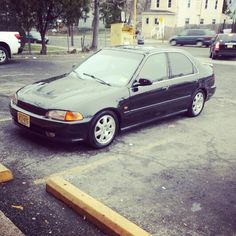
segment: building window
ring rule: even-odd
[[[146,24],[149,24],[149,18],[147,16],[146,20]]]
[[[215,9],[217,9],[218,4],[218,0],[216,0],[215,3]]]
[[[160,0],[157,0],[156,5],[158,9],[160,6]]]
[[[171,8],[172,2],[172,0],[168,0],[168,8]]]
[[[186,18],[185,20],[185,24],[188,25],[190,22],[190,18]]]
[[[191,4],[191,0],[188,0],[188,4],[187,7],[190,8]]]
[[[159,23],[159,19],[157,18],[155,18],[155,24],[158,25]]]
[[[216,24],[216,19],[212,19],[212,24]]]
[[[204,19],[202,19],[204,18],[200,19],[200,24],[204,24]]]
[[[207,9],[208,4],[208,0],[205,0],[205,9]]]

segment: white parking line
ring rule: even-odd
[[[35,74],[30,73],[32,74],[10,74],[0,75],[1,78],[8,77],[15,77],[18,76],[16,77],[23,76],[32,76]]]
[[[1,122],[11,121],[12,119],[13,118],[10,117],[6,118],[0,119],[0,123]]]

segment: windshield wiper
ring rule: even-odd
[[[99,78],[93,75],[87,73],[83,73],[83,75],[87,76],[96,80],[103,84],[107,84],[105,85],[112,86],[110,84]]]

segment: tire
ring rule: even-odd
[[[192,99],[191,105],[189,107],[188,111],[188,115],[191,117],[195,117],[199,115],[202,111],[204,107],[206,97],[205,93],[201,90],[199,90],[195,92]]]
[[[203,46],[203,42],[201,41],[197,41],[196,46],[201,47]]]
[[[176,46],[177,45],[177,41],[175,40],[171,40],[170,42],[171,46]]]
[[[87,140],[92,147],[97,148],[103,148],[111,144],[113,141],[117,133],[119,123],[116,114],[113,112],[108,110],[100,113],[94,118],[90,127],[88,140]]]
[[[218,58],[218,57],[213,51],[211,54],[211,58],[214,60]]]
[[[6,48],[5,48],[1,46],[0,47],[0,65],[3,64],[7,63],[9,59],[9,54]]]

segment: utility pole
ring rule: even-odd
[[[133,39],[135,45],[136,39],[136,14],[137,4],[137,0],[134,0],[134,8],[133,23]]]

